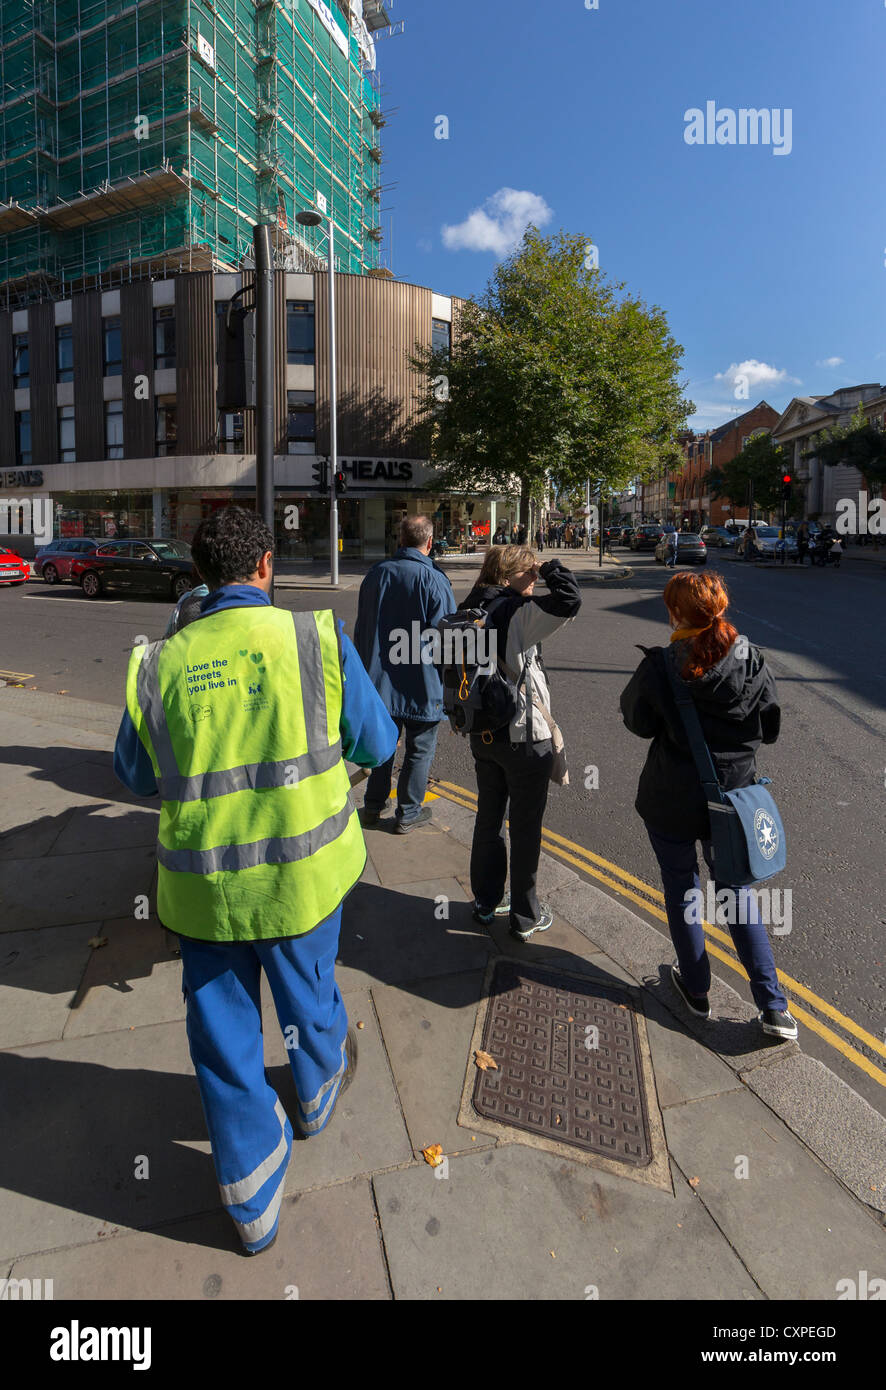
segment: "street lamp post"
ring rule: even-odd
[[[332,589],[339,587],[338,514],[336,477],[338,470],[336,336],[334,242],[334,226],[331,214],[327,220],[328,243],[329,247],[328,258],[329,386],[330,440],[329,475],[330,497],[330,576]],[[303,226],[317,226],[322,224],[324,219],[319,213],[312,210],[297,212],[296,221]]]
[[[254,229],[256,330],[256,479],[257,509],[273,537],[275,530],[274,427],[274,270],[269,223],[258,223]],[[274,601],[273,572],[269,597]]]

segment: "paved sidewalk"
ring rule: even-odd
[[[713,1023],[690,1020],[668,981],[669,949],[658,932],[562,864],[545,858],[541,885],[556,914],[554,928],[527,947],[472,922],[467,870],[473,816],[467,808],[437,797],[432,824],[401,838],[383,827],[366,832],[370,861],[345,910],[337,974],[360,1047],[358,1073],[326,1133],[294,1147],[277,1243],[266,1256],[245,1259],[218,1196],[186,1038],[176,943],[141,905],[153,901],[156,810],[126,794],[113,777],[110,755],[120,710],[28,691],[0,689],[0,737],[6,749],[0,828],[0,1067],[7,1114],[0,1157],[0,1277],[52,1279],[55,1299],[588,1299],[836,1299],[838,1280],[886,1275],[886,1124],[857,1094],[795,1045],[764,1042],[749,1007],[719,978],[712,989]],[[493,1134],[464,1098],[474,1077],[475,1030],[489,961],[502,956],[632,992],[655,1078],[647,1097],[651,1133],[663,1126],[658,1180],[649,1182],[582,1155],[544,1147],[516,1130]],[[266,992],[266,1057],[271,1077],[290,1113],[294,1100],[283,1042]],[[439,1178],[420,1152],[436,1143],[448,1159]]]

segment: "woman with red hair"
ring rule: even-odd
[[[711,973],[700,913],[689,909],[700,886],[695,842],[701,840],[704,857],[713,876],[710,827],[707,804],[671,686],[667,665],[689,689],[723,791],[750,786],[756,779],[755,754],[761,743],[775,743],[780,730],[780,713],[774,681],[760,649],[741,639],[726,618],[729,594],[717,573],[683,573],[669,579],[663,595],[673,630],[669,646],[646,649],[644,658],[621,697],[621,711],[628,730],[652,742],[639,782],[635,806],[644,822],[661,870],[668,922],[678,961],[671,971],[676,989],[694,1016],[710,1018],[709,992]],[[764,1033],[784,1039],[797,1038],[797,1028],[778,980],[771,944],[759,916],[754,894],[747,889],[716,883],[716,891],[728,888],[737,909],[728,915],[735,949],[747,973]]]

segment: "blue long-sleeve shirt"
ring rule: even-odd
[[[344,632],[344,623],[340,620],[343,675],[343,701],[340,728],[344,758],[360,766],[373,767],[386,762],[396,748],[398,732],[374,687],[351,641]],[[114,752],[114,770],[119,780],[134,794],[147,797],[157,795],[158,788],[150,758],[126,709],[121,720]],[[269,596],[252,584],[229,584],[211,592],[201,605],[201,618],[227,608],[270,605]]]

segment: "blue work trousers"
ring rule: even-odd
[[[686,912],[685,895],[691,890],[700,888],[696,848],[695,842],[671,838],[647,827],[647,832],[660,866],[669,930],[677,956],[679,972],[689,993],[695,996],[707,995],[710,987],[711,970],[699,913]],[[738,921],[728,926],[737,954],[749,978],[752,995],[758,1008],[787,1011],[787,1000],[779,985],[772,948],[765,927],[761,922],[754,897],[746,888],[730,888],[736,896],[737,917],[747,917],[746,925]],[[714,874],[711,841],[702,841],[702,851],[709,870]],[[716,892],[728,886],[715,883]]]
[[[293,1136],[292,1127],[277,1094],[266,1078],[260,997],[261,970],[267,975],[298,1095],[297,1121],[301,1132],[309,1137],[321,1132],[330,1118],[346,1069],[347,1014],[334,977],[341,921],[341,906],[332,916],[304,936],[242,943],[216,943],[180,936],[188,1035],[222,1199],[247,1250],[254,1253],[270,1243],[276,1233]]]
[[[439,727],[439,723],[392,717],[399,734],[405,734],[405,751],[397,788],[398,803],[396,816],[406,824],[415,819],[421,810],[427,788],[428,777],[435,752]],[[395,753],[387,762],[373,769],[367,783],[364,804],[367,811],[382,812],[390,794]]]

